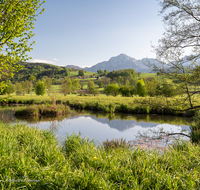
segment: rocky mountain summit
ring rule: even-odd
[[[111,71],[115,70],[126,69],[133,69],[137,72],[141,72],[146,73],[151,72],[151,70],[147,65],[150,63],[158,64],[159,63],[156,59],[148,58],[144,58],[140,60],[136,60],[136,59],[131,57],[124,54],[121,54],[115,57],[111,57],[108,61],[104,61],[90,67],[81,68],[87,71],[95,72],[99,69]],[[71,68],[72,68],[70,64],[70,67],[68,65],[65,67]],[[79,67],[75,66],[73,67],[77,68]]]

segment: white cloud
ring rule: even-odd
[[[56,62],[46,60],[34,59],[29,62],[31,62],[44,63],[54,64]]]
[[[57,61],[59,59],[55,58],[54,60]]]

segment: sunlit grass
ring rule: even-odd
[[[155,151],[142,151],[140,148],[135,150],[130,148],[120,141],[119,147],[116,143],[106,143],[106,149],[102,146],[96,146],[91,140],[83,138],[79,135],[74,134],[67,136],[63,145],[58,142],[52,132],[46,130],[44,131],[33,127],[31,128],[22,124],[18,124],[14,126],[0,124],[0,185],[1,189],[15,189],[19,188],[32,189],[145,189],[200,189],[200,168],[199,164],[200,156],[200,147],[187,142],[175,145],[170,149],[163,153]]]
[[[49,95],[39,96],[34,95],[24,96],[14,96],[7,98],[7,96],[0,96],[0,101],[4,103],[15,104],[51,104],[55,98],[56,101],[73,106],[77,108],[85,109],[89,109],[106,112],[113,112],[136,113],[150,113],[154,114],[173,115],[186,115],[190,116],[194,115],[194,111],[184,111],[186,112],[180,111],[190,107],[189,102],[185,101],[185,97],[181,97],[179,96],[170,98],[158,97],[140,97],[136,96],[132,97],[123,97],[119,96],[115,97],[111,96],[106,96],[101,94],[97,96],[94,96],[89,94],[86,96],[80,96],[75,94],[71,94],[66,96],[58,93],[53,93]],[[194,102],[193,100],[193,106],[200,105],[200,96],[196,97]]]

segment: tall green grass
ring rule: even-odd
[[[54,116],[65,115],[69,113],[70,113],[70,108],[68,106],[61,104],[59,105],[33,105],[25,107],[19,108],[15,111],[15,115],[18,116]]]
[[[1,189],[96,189],[140,189],[144,190],[151,189],[200,189],[200,147],[189,143],[176,144],[164,153],[160,153],[156,151],[143,151],[139,148],[134,150],[126,146],[115,146],[110,148],[107,145],[105,150],[103,145],[97,146],[90,140],[74,134],[67,136],[63,144],[58,143],[54,134],[48,130],[43,131],[37,128],[31,128],[23,124],[11,125],[0,124],[0,185]]]

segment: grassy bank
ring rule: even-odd
[[[69,113],[70,113],[70,108],[67,106],[62,104],[60,105],[32,105],[30,106],[17,109],[15,113],[15,116],[54,116],[65,115]]]
[[[95,146],[93,142],[87,139],[83,139],[79,136],[73,135],[66,137],[65,143],[61,145],[57,142],[54,135],[49,131],[43,131],[20,124],[13,126],[0,124],[0,171],[1,189],[15,189],[19,188],[34,189],[144,189],[200,189],[200,167],[199,163],[200,157],[200,147],[190,144],[180,144],[161,154],[155,151],[132,150],[126,146],[118,146],[112,147]]]
[[[187,102],[184,102],[185,98],[184,97],[180,97],[168,98],[166,99],[162,97],[123,97],[101,96],[86,96],[70,95],[65,96],[55,96],[57,97],[49,96],[13,96],[6,99],[6,96],[1,96],[1,103],[6,104],[51,104],[55,102],[59,104],[63,103],[76,108],[93,110],[106,112],[107,113],[121,112],[125,113],[144,114],[154,114],[167,115],[194,116],[194,110],[186,111],[180,111],[188,108],[189,106]],[[200,105],[200,98],[197,98],[193,106]]]

